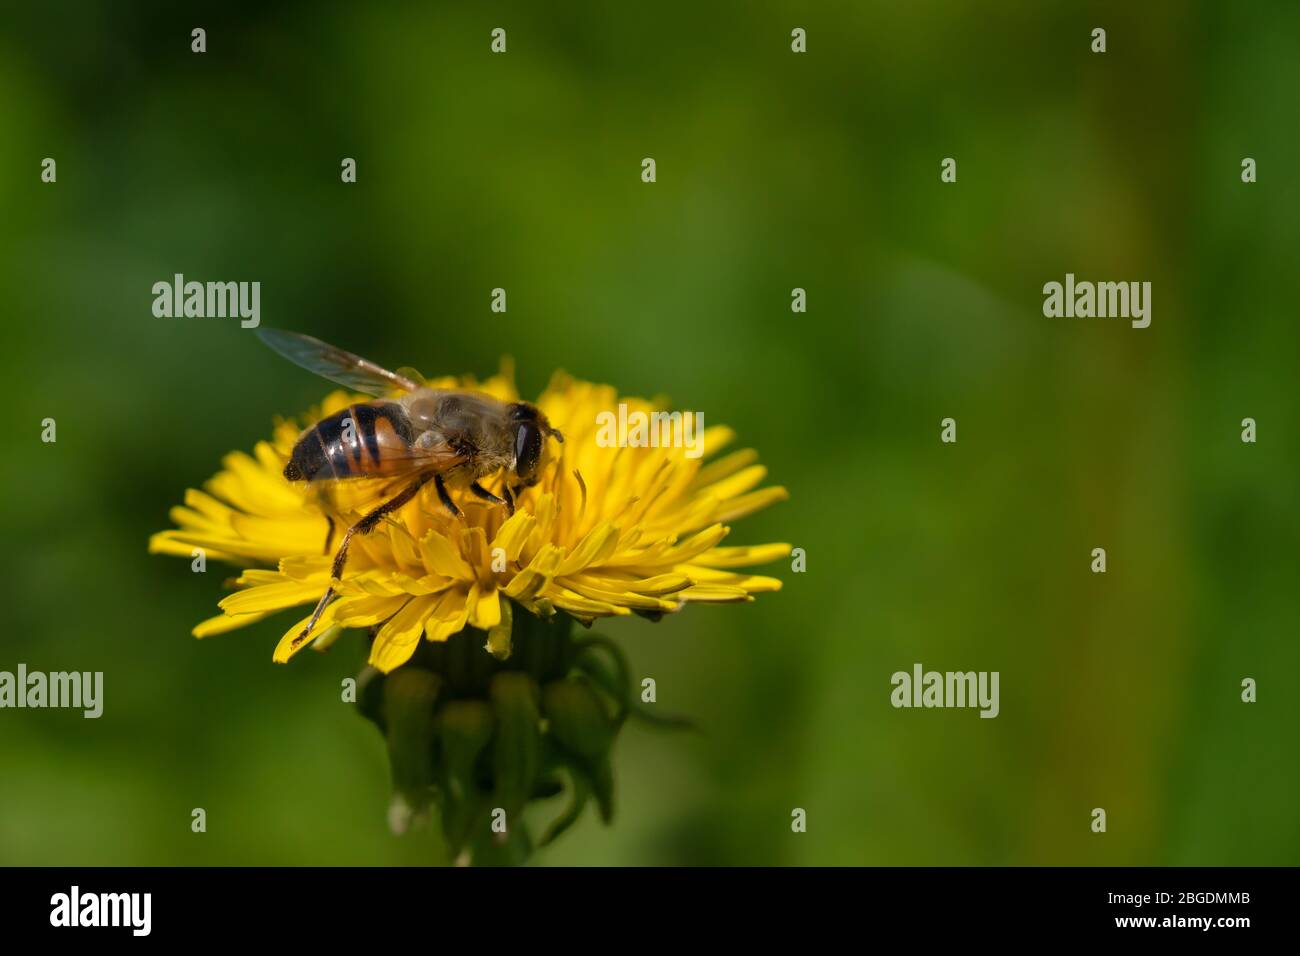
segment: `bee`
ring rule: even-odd
[[[565,440],[536,406],[526,402],[503,402],[483,393],[429,388],[408,374],[390,371],[366,359],[306,335],[263,327],[257,333],[264,343],[295,364],[349,389],[377,396],[377,400],[351,406],[310,426],[297,439],[283,473],[288,481],[312,484],[362,478],[384,478],[405,484],[401,491],[363,516],[345,531],[333,560],[331,581],[341,579],[352,537],[370,533],[384,518],[409,502],[431,480],[443,505],[456,519],[463,515],[447,489],[464,485],[475,496],[514,513],[514,496],[538,482],[548,439]],[[311,618],[293,644],[304,641],[335,593],[332,584],[321,598]],[[500,497],[484,488],[479,480],[504,470],[508,473]],[[328,553],[335,526],[331,517],[325,546]]]

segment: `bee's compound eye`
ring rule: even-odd
[[[518,425],[515,435],[515,447],[516,473],[524,481],[532,478],[536,470],[542,447],[542,437],[540,428],[534,422],[524,421]]]

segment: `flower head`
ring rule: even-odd
[[[278,421],[271,439],[257,443],[252,455],[233,451],[203,490],[190,490],[171,516],[178,528],[153,535],[150,551],[188,557],[199,547],[207,557],[244,566],[233,593],[220,602],[221,614],[194,627],[197,638],[230,631],[291,607],[313,607],[332,582],[338,597],[322,614],[304,642],[294,640],[311,619],[305,616],[286,631],[273,656],[281,663],[310,643],[322,649],[344,628],[372,628],[371,665],[386,673],[407,662],[423,638],[440,643],[469,626],[487,632],[490,651],[508,656],[514,605],[543,618],[562,612],[586,624],[600,617],[636,613],[652,617],[680,610],[686,603],[751,601],[756,593],[780,589],[780,580],[736,570],[782,558],[790,545],[724,546],[730,522],[786,497],[783,487],[759,487],[767,474],[750,449],[711,457],[735,437],[729,429],[716,425],[702,432],[704,458],[683,447],[637,447],[603,440],[600,423],[604,415],[650,413],[659,409],[649,402],[619,397],[613,388],[557,374],[536,403],[566,440],[551,446],[538,483],[520,494],[515,513],[468,495],[457,495],[463,517],[453,517],[440,503],[431,484],[368,534],[356,537],[343,579],[331,582],[332,549],[340,531],[393,495],[391,481],[363,479],[334,483],[327,491],[288,483],[282,473],[301,428],[295,421]],[[502,400],[518,400],[512,377],[504,372],[485,381],[443,379],[430,386],[482,391]],[[315,420],[367,399],[336,390],[308,419]],[[501,476],[484,482],[490,491],[501,491]]]

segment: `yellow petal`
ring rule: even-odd
[[[504,551],[507,562],[517,561],[521,551],[528,537],[536,523],[536,517],[521,510],[517,512],[503,523],[492,543],[493,548],[500,548]]]
[[[779,579],[766,576],[738,574],[722,570],[718,570],[698,565],[684,565],[679,568],[685,574],[689,575],[698,583],[704,585],[719,584],[742,589],[748,593],[769,592],[780,590],[784,583]]]
[[[618,530],[613,524],[603,523],[588,533],[575,549],[561,563],[557,575],[571,574],[594,565],[601,565],[612,556],[618,541]]]
[[[718,568],[742,567],[763,564],[789,557],[793,546],[785,542],[756,546],[718,547],[700,556],[695,563]]]
[[[200,639],[228,632],[258,622],[269,616],[271,612],[247,614],[235,616],[229,616],[224,614],[213,617],[201,622],[192,629],[193,636]]]
[[[760,484],[767,474],[767,469],[761,465],[753,465],[703,488],[699,493],[705,495],[710,495],[720,500],[728,500],[736,497],[750,490]]]
[[[731,587],[720,585],[698,585],[677,593],[677,597],[684,601],[695,602],[722,603],[735,603],[753,601],[750,595],[743,588]]]
[[[702,467],[695,476],[692,484],[692,488],[703,488],[731,475],[756,461],[759,455],[752,449],[744,449],[729,454]]]
[[[306,639],[296,643],[297,638],[310,619],[309,615],[298,621],[282,636],[273,654],[273,661],[277,663],[285,663],[303,649],[310,645],[315,638],[334,626],[333,612],[336,605],[330,605],[325,610]]]
[[[501,599],[496,588],[490,587],[480,590],[478,584],[471,588],[467,603],[469,607],[468,620],[471,626],[484,630],[488,630],[498,625],[501,620]]]
[[[467,619],[468,611],[465,592],[455,589],[451,589],[441,594],[436,608],[426,622],[425,627],[426,637],[431,641],[444,641],[464,628]]]
[[[230,534],[218,534],[177,530],[162,532],[152,538],[149,547],[156,553],[166,553],[189,557],[194,548],[201,548],[207,556],[216,559],[220,555],[222,560],[237,560],[242,561],[246,559],[273,560],[277,557],[277,550],[274,546],[245,541]]]
[[[294,517],[281,515],[273,517],[264,517],[248,515],[236,515],[231,520],[231,527],[241,538],[273,546],[283,555],[294,554],[307,554],[316,555],[322,552],[329,524],[322,516],[308,516]]]
[[[727,426],[710,426],[705,429],[702,436],[702,441],[706,456],[710,456],[732,442],[735,437],[735,432]]]
[[[230,506],[206,493],[195,489],[187,489],[184,496],[184,501],[187,507],[202,515],[215,523],[227,524],[229,517],[236,513]]]
[[[183,540],[183,532],[173,531],[166,531],[153,534],[148,543],[148,553],[182,557],[189,559],[194,557],[193,552],[196,547],[202,547]],[[217,549],[204,547],[202,551],[207,559],[232,563],[242,562],[244,559],[232,552],[224,552]]]
[[[507,596],[525,604],[531,603],[550,583],[563,557],[563,549],[549,544],[529,565],[514,577],[506,589]]]
[[[229,596],[217,604],[222,610],[231,615],[275,611],[319,600],[326,587],[322,582],[301,582],[292,580],[281,583],[268,584],[252,587]]]
[[[776,502],[787,500],[789,496],[787,490],[783,487],[778,486],[759,490],[728,501],[715,513],[715,520],[723,522],[733,521],[767,507]]]
[[[424,596],[411,599],[387,621],[377,634],[371,648],[369,663],[386,674],[406,662],[414,652],[424,628],[428,614],[435,604],[436,597]]]
[[[647,595],[643,595],[624,590],[612,590],[596,586],[580,576],[572,576],[556,580],[558,584],[569,588],[574,592],[587,598],[612,605],[645,610],[672,610],[674,602]]]
[[[504,598],[499,601],[500,607],[500,622],[489,630],[486,642],[486,648],[491,655],[499,660],[505,660],[509,658],[512,650],[512,629],[513,619],[512,602]]]
[[[429,531],[419,542],[425,566],[432,573],[447,577],[468,580],[473,577],[473,571],[446,537],[435,528]]]
[[[393,615],[408,599],[408,595],[390,596],[361,595],[341,598],[331,606],[335,620],[347,627],[358,628],[373,626]]]

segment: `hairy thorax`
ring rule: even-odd
[[[503,467],[514,467],[513,434],[506,405],[489,396],[468,392],[423,388],[404,394],[400,400],[408,415],[417,446],[429,448],[445,444],[462,452],[469,460],[460,471],[472,476],[487,475]]]

